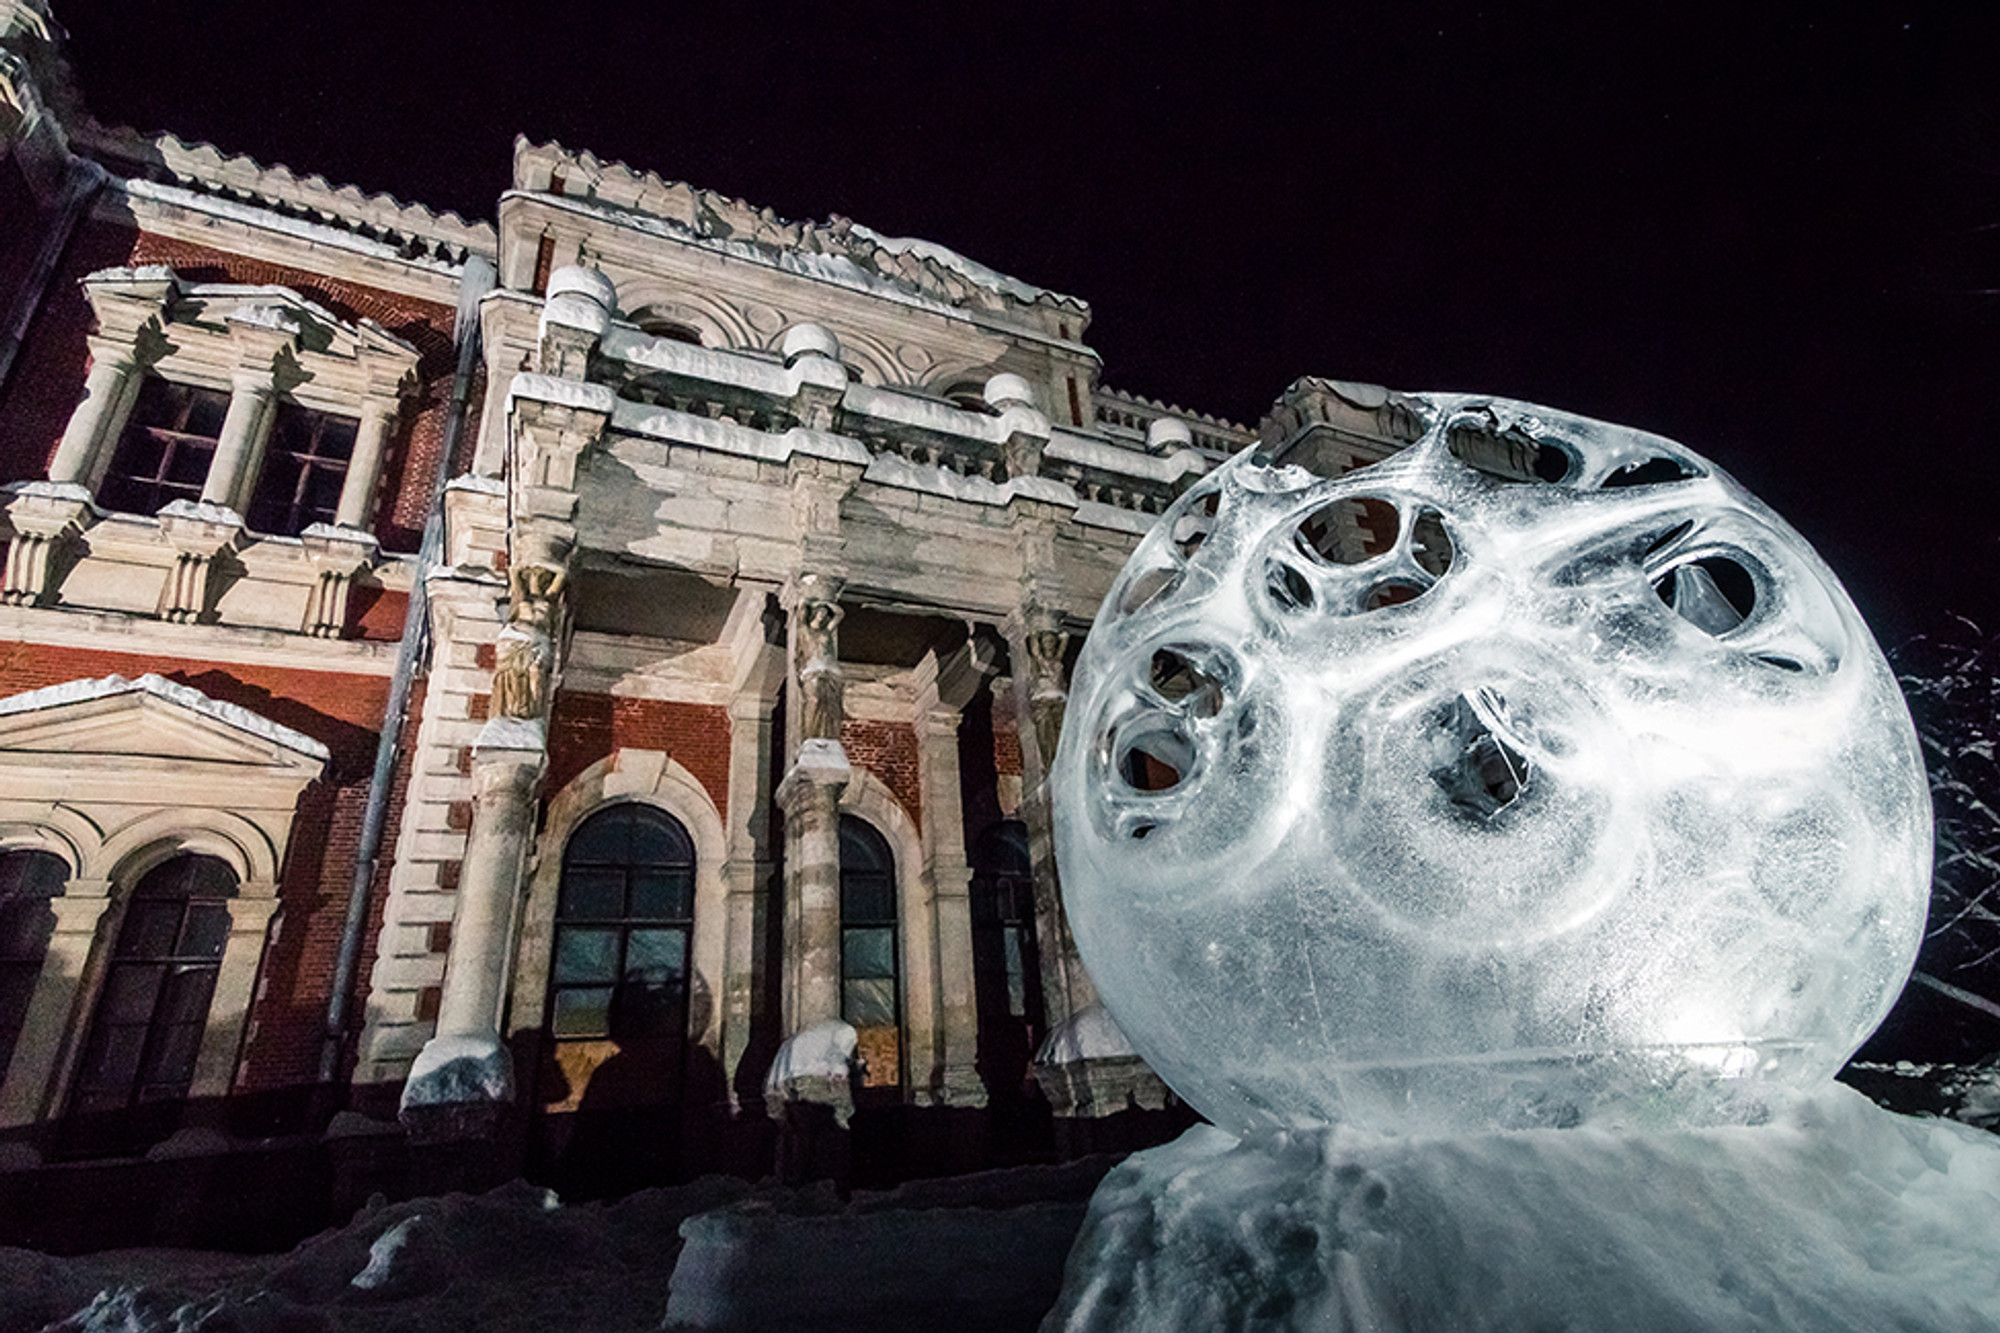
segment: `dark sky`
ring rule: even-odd
[[[1754,15],[1618,5],[1539,6],[1533,19],[1470,3],[1282,6],[1316,15],[1259,16],[1256,6],[1069,6],[691,5],[654,0],[568,0],[539,7],[347,0],[337,5],[176,0],[55,0],[90,105],[102,119],[176,133],[364,187],[490,218],[517,130],[812,218],[843,212],[884,232],[929,237],[1022,278],[1086,298],[1109,384],[1252,423],[1299,374],[1505,394],[1641,426],[1680,439],[1737,475],[1815,541],[1889,644],[1958,610],[2000,627],[2000,6],[1756,6]]]

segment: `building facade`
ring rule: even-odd
[[[174,139],[100,126],[83,109],[55,21],[39,0],[0,0],[0,458],[6,545],[0,629],[0,1163],[17,1176],[93,1160],[175,1161],[347,1135],[417,1158],[484,1144],[500,1165],[603,1191],[704,1169],[813,1173],[846,1148],[891,1173],[983,1166],[1106,1141],[1091,1124],[1161,1110],[1168,1097],[1101,1014],[1063,922],[1043,780],[1080,637],[1131,548],[1182,490],[1259,432],[1105,388],[1084,302],[840,218],[805,223],[561,146],[519,140],[491,222],[472,222]],[[1414,437],[1412,417],[1380,389],[1302,379],[1261,427],[1266,450],[1329,472],[1366,464]],[[1337,540],[1372,540],[1359,511]]]

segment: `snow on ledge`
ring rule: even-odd
[[[27,713],[130,693],[143,693],[194,711],[247,733],[325,762],[330,759],[330,750],[319,741],[235,704],[216,700],[191,687],[172,682],[150,672],[134,680],[115,675],[104,678],[72,681],[0,699],[0,716]]]
[[[511,415],[517,400],[526,399],[582,410],[612,414],[619,402],[613,391],[606,386],[537,373],[523,372],[514,376],[507,392],[507,411]]]

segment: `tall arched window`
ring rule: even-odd
[[[864,1065],[862,1088],[900,1088],[902,1078],[897,897],[893,856],[885,839],[870,824],[845,814],[840,819],[840,881],[842,1018],[858,1031],[858,1053]]]
[[[558,900],[549,1019],[556,1040],[686,1038],[689,965],[694,893],[693,842],[677,819],[653,807],[635,803],[614,805],[590,817],[577,828],[566,849]]]
[[[69,871],[63,859],[46,851],[22,850],[0,854],[0,1080],[4,1078],[27,1015],[28,1006],[39,979],[55,920],[49,900],[62,893]]]
[[[140,1111],[119,1137],[142,1142],[172,1128],[175,1104],[186,1098],[194,1073],[222,956],[231,925],[228,903],[238,883],[228,864],[212,856],[183,853],[153,868],[134,886],[127,901],[86,1042],[71,1103],[73,1113],[81,1117]]]
[[[1043,1019],[1031,867],[1025,826],[1018,820],[1004,820],[990,826],[978,839],[972,855],[971,904],[975,966],[981,1011],[1008,1015],[1040,1033]]]
[[[550,1182],[574,1197],[603,1197],[639,1183],[662,1183],[674,1169],[688,1073],[690,961],[695,875],[694,844],[681,822],[654,806],[633,802],[606,806],[577,825],[565,848],[558,890],[546,1021],[551,1039],[537,1076],[538,1114],[531,1153]]]

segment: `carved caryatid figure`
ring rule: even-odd
[[[1045,765],[1053,760],[1060,733],[1067,696],[1064,668],[1069,635],[1056,629],[1037,629],[1025,634],[1028,663],[1028,699],[1038,747]]]
[[[510,621],[497,638],[491,712],[496,717],[539,718],[547,708],[549,676],[554,662],[552,627],[559,596],[566,577],[562,568],[545,565],[525,565],[510,571]]]
[[[801,605],[798,620],[796,653],[802,697],[802,736],[809,739],[838,739],[843,710],[843,680],[838,660],[837,628],[844,611],[835,601],[809,600]]]

